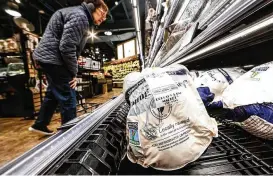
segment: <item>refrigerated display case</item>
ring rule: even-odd
[[[161,171],[150,168],[144,168],[139,165],[130,162],[126,156],[126,148],[127,144],[125,131],[126,125],[126,118],[129,108],[124,100],[124,96],[121,95],[107,102],[98,108],[92,113],[83,118],[79,117],[66,124],[54,135],[47,140],[6,165],[0,169],[0,173],[6,175],[67,175],[108,175],[112,174],[125,175],[137,175],[146,174],[144,175],[157,174],[180,175],[219,174],[223,175],[228,174],[240,174],[269,175],[273,173],[273,156],[273,143],[255,137],[225,121],[219,121],[219,136],[213,140],[213,141],[201,157],[196,161],[179,170],[171,171]],[[223,112],[220,111],[209,114],[214,118],[221,119]]]
[[[229,121],[222,118],[226,112],[222,110],[209,111],[210,116],[215,118],[218,122],[219,135],[210,145],[199,159],[183,168],[175,171],[160,171],[150,168],[144,168],[129,161],[126,156],[126,118],[129,108],[124,99],[124,95],[122,94],[102,105],[90,114],[86,114],[84,118],[79,117],[61,127],[57,133],[47,140],[6,165],[0,169],[0,174],[9,175],[35,175],[39,174],[58,175],[108,175],[112,174],[125,175],[180,175],[184,174],[189,175],[225,175],[229,174],[267,175],[273,175],[273,142],[253,136]],[[157,19],[154,23],[149,52],[145,66],[166,66],[176,63],[185,65],[190,70],[200,70],[232,66],[241,67],[247,70],[255,66],[272,60],[273,26],[272,0],[265,1],[253,0],[226,0],[222,1],[214,0],[207,0],[202,9],[198,18],[192,18],[192,22],[198,23],[198,28],[189,43],[181,48],[183,37],[161,58],[155,58],[158,49],[164,45],[162,27],[167,27],[180,17],[189,5],[190,1],[183,1],[184,5],[169,9],[166,15],[168,25],[161,24],[160,17],[163,9],[161,4],[165,0],[160,0],[156,10]],[[180,9],[184,9],[183,12],[177,13]],[[172,3],[177,3],[177,0],[173,0]]]

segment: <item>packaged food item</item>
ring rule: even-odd
[[[187,68],[181,65],[174,65],[164,68],[145,68],[136,80],[134,74],[128,75],[124,83],[125,98],[130,107],[127,119],[127,131],[128,149],[127,155],[130,161],[141,165],[144,167],[152,167],[159,170],[174,170],[179,169],[192,162],[198,159],[210,144],[213,137],[217,136],[218,131],[215,119],[209,117],[195,86]]]
[[[123,92],[126,92],[127,89],[133,86],[140,77],[141,76],[140,72],[135,72],[135,71],[130,73],[124,77],[123,90]]]
[[[238,78],[246,72],[243,69],[236,67],[232,68],[219,68],[206,71],[202,73],[195,80],[194,78],[194,83],[206,107],[211,108],[221,108],[223,107],[222,100],[221,102],[223,92],[227,87],[227,86],[231,84]]]
[[[190,73],[190,74],[192,77],[193,81],[199,77],[204,71],[191,70]]]
[[[174,53],[169,51],[174,51],[178,50],[181,46],[182,45],[175,45],[181,40],[187,40],[184,35],[189,32],[188,31],[195,23],[199,18],[201,13],[204,9],[207,3],[208,3],[207,0],[191,0],[187,2],[185,1],[182,3],[186,3],[184,9],[180,9],[180,10],[174,23],[169,26],[169,27],[171,34],[168,38],[168,39],[162,46],[156,56],[155,63],[154,65],[158,66],[159,65],[164,62],[167,57],[168,59],[168,53]]]
[[[255,67],[246,73],[236,80],[235,80],[233,84],[229,85],[223,93],[223,102],[224,108],[229,109],[226,117],[235,122],[239,125],[244,129],[254,135],[262,138],[273,140],[273,83],[272,79],[273,71],[273,61],[265,64]]]

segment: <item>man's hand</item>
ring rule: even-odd
[[[76,88],[77,84],[77,78],[76,77],[72,79],[73,80],[69,82],[71,88],[74,89]]]

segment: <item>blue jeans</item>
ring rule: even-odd
[[[70,73],[65,67],[57,65],[41,63],[38,63],[41,67],[47,78],[48,84],[48,86],[47,91],[42,104],[38,118],[35,123],[35,125],[41,126],[45,126],[49,125],[52,117],[57,107],[58,103],[60,104],[61,116],[62,121],[61,119],[62,124],[64,124],[69,121],[75,118],[76,116],[76,93],[74,89],[70,88],[69,82],[73,79],[72,75]]]

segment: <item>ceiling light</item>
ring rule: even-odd
[[[16,3],[21,3],[21,1],[19,0],[15,0]]]
[[[5,12],[10,15],[16,17],[21,17],[21,13],[17,11],[9,9],[5,9]]]
[[[108,36],[111,36],[112,34],[112,32],[110,31],[105,31],[104,34]]]
[[[45,11],[43,10],[39,10],[40,15],[41,14],[45,14]]]
[[[118,1],[115,1],[115,5],[118,5],[119,4]]]
[[[89,32],[89,36],[93,38],[97,35],[93,32]]]
[[[89,37],[92,39],[93,42],[94,38],[98,38],[96,36],[97,32],[96,34],[93,29],[92,30],[88,32]]]

